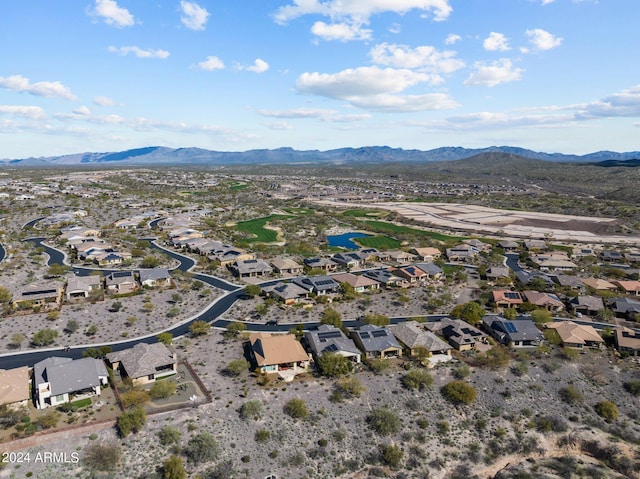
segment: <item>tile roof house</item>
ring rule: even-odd
[[[600,312],[598,311],[604,310],[605,306],[602,298],[598,296],[578,296],[571,299],[569,303],[574,312],[579,313],[590,316],[594,316]]]
[[[330,259],[326,258],[320,258],[317,257],[313,258],[305,258],[303,261],[304,265],[312,269],[321,269],[327,272],[332,272],[336,271],[338,264],[334,261]]]
[[[415,356],[422,349],[427,351],[429,357],[435,354],[450,354],[451,346],[439,338],[430,331],[426,330],[421,324],[415,321],[406,321],[388,327],[395,337],[409,352],[409,356]]]
[[[171,286],[171,277],[169,271],[165,268],[154,268],[152,269],[143,269],[139,270],[140,279],[140,283],[144,286],[148,287],[165,286]]]
[[[572,289],[582,291],[584,288],[584,286],[581,278],[577,276],[559,274],[559,275],[555,276],[554,278],[558,285]]]
[[[116,271],[105,277],[105,286],[107,291],[113,294],[126,294],[137,290],[139,286],[133,271]]]
[[[76,360],[62,357],[50,357],[35,364],[33,370],[33,388],[36,405],[38,409],[59,405],[81,397],[100,395],[102,386],[106,385],[108,380],[108,374],[102,360],[91,358],[84,358]]]
[[[555,294],[528,290],[529,291],[524,291],[524,295],[527,301],[528,302],[538,307],[546,309],[548,311],[556,312],[564,310],[564,304]]]
[[[470,262],[476,257],[479,252],[479,249],[473,246],[469,245],[460,245],[446,249],[446,255],[449,261]]]
[[[458,319],[443,318],[443,320],[424,323],[423,325],[432,332],[444,337],[454,348],[460,351],[465,351],[474,349],[477,342],[487,343],[487,336],[478,329],[462,320]]]
[[[360,363],[361,359],[361,354],[359,350],[352,339],[346,337],[340,329],[331,325],[323,324],[313,331],[309,331],[305,333],[305,340],[312,352],[316,357],[321,356],[325,353],[334,353],[348,358],[356,363]]]
[[[617,286],[605,280],[596,278],[583,278],[582,281],[584,285],[595,290],[606,290],[615,291],[617,288]]]
[[[402,356],[402,347],[396,339],[390,329],[368,324],[358,329],[351,332],[351,337],[357,345],[365,354],[365,358],[380,358],[384,359],[390,357],[398,357]]]
[[[416,266],[412,265],[396,268],[394,272],[396,275],[406,280],[409,284],[414,284],[425,281],[428,277],[428,274],[424,271]]]
[[[525,240],[524,243],[525,248],[529,251],[542,251],[547,249],[547,245],[545,241],[544,240],[528,239],[530,240]]]
[[[6,406],[12,409],[17,409],[27,407],[30,398],[29,385],[29,369],[26,365],[22,367],[6,370],[0,368],[0,406]]]
[[[279,282],[278,283],[262,287],[263,292],[270,297],[274,297],[285,304],[288,305],[297,303],[300,299],[307,298],[309,294],[309,291],[296,284],[288,282],[289,283]]]
[[[320,296],[335,293],[339,293],[341,289],[340,285],[330,276],[313,276],[309,277],[304,277],[294,278],[291,282],[318,296]]]
[[[164,344],[159,342],[150,344],[140,343],[131,348],[109,353],[106,356],[113,370],[118,370],[123,377],[127,377],[131,379],[134,385],[138,385],[156,381],[158,379],[175,374],[177,371],[177,356],[175,352]]]
[[[415,264],[415,266],[422,270],[427,274],[428,278],[437,280],[441,278],[444,274],[442,269],[438,265],[431,263],[420,262]]]
[[[385,253],[388,258],[388,260],[396,264],[409,264],[413,262],[417,259],[416,255],[399,250],[395,251],[386,251]]]
[[[311,363],[311,359],[295,336],[290,334],[252,333],[249,338],[251,349],[252,358],[260,370],[265,373],[271,373],[278,372],[285,379],[291,379],[294,375],[308,371]]]
[[[72,275],[67,278],[67,283],[65,295],[67,300],[70,301],[76,298],[88,298],[92,292],[99,291],[102,289],[102,279],[100,275],[79,276]]]
[[[602,338],[592,326],[586,325],[579,325],[571,321],[564,321],[546,324],[547,328],[555,329],[562,342],[563,346],[568,348],[581,349],[586,347],[591,348],[599,348],[605,343]]]
[[[342,273],[340,274],[332,275],[331,278],[339,283],[345,283],[351,286],[358,293],[363,293],[361,292],[376,290],[380,288],[380,283],[375,280],[363,275],[357,275],[350,273]]]
[[[492,300],[498,308],[516,308],[521,305],[524,301],[520,293],[516,291],[506,290],[499,290],[495,291],[492,291]]]
[[[498,341],[503,344],[513,347],[522,347],[537,346],[543,341],[544,337],[533,321],[527,319],[510,321],[501,316],[492,315],[488,315],[483,318],[483,328],[487,331]]]
[[[405,280],[393,274],[389,270],[385,269],[377,269],[373,270],[369,270],[363,273],[363,275],[376,281],[383,285],[387,288],[401,285]]]
[[[505,251],[510,252],[517,251],[519,247],[519,245],[517,242],[509,240],[502,240],[498,242],[498,246],[504,250]]]
[[[234,275],[240,278],[261,277],[270,275],[273,271],[273,269],[266,261],[258,259],[253,259],[249,260],[239,260],[233,263],[230,268]]]
[[[487,280],[494,280],[502,278],[510,278],[510,268],[503,266],[493,266],[486,269],[486,274]]]
[[[347,269],[354,269],[363,267],[367,258],[357,252],[351,252],[349,253],[340,253],[334,254],[331,258],[332,261],[343,267]]]
[[[617,280],[612,282],[617,285],[620,289],[626,293],[631,295],[640,296],[640,281],[623,281]]]
[[[12,305],[19,309],[28,308],[39,308],[41,311],[46,310],[57,309],[62,300],[63,294],[63,288],[57,287],[50,284],[45,285],[39,284],[30,284],[23,289],[12,301]]]
[[[616,298],[611,300],[610,301],[610,306],[612,310],[613,310],[617,317],[625,317],[631,319],[635,317],[640,314],[640,301],[633,300],[628,298]]]
[[[441,256],[441,252],[438,248],[434,247],[422,247],[418,248],[414,248],[409,251],[414,254],[422,261],[433,261]]]
[[[620,352],[628,353],[629,355],[636,356],[640,355],[640,334],[629,328],[623,327],[618,327],[615,331],[615,343],[618,350]]]
[[[302,274],[304,267],[292,259],[288,258],[276,258],[270,261],[274,269],[277,274],[295,275]]]

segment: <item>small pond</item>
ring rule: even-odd
[[[372,236],[364,233],[352,232],[348,232],[340,235],[332,235],[327,237],[328,245],[334,247],[340,247],[355,250],[360,248],[357,244],[350,240],[354,238],[360,238]]]

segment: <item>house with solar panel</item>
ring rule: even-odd
[[[61,303],[63,295],[63,288],[55,286],[53,286],[50,283],[46,285],[40,284],[31,284],[25,287],[12,301],[12,306],[17,309],[24,310],[32,309],[42,311],[54,310],[58,309]]]
[[[411,356],[415,356],[419,354],[423,351],[427,352],[428,357],[438,354],[450,355],[451,346],[426,329],[419,323],[415,321],[406,321],[388,327],[396,338],[405,348],[405,351]]]
[[[266,296],[275,298],[286,305],[294,304],[309,296],[309,291],[296,284],[289,282],[279,282],[272,285],[263,286],[262,291]]]
[[[460,319],[443,318],[441,321],[428,322],[423,324],[428,330],[443,337],[458,351],[466,351],[475,349],[477,342],[487,343],[487,335],[480,331],[480,330]]]
[[[393,271],[396,275],[404,279],[407,283],[411,285],[415,285],[424,282],[428,278],[428,274],[424,271],[416,266],[412,265],[401,267]]]
[[[401,286],[405,284],[405,280],[395,275],[387,269],[381,269],[369,270],[363,273],[363,276],[367,277],[376,281],[386,288],[392,288]]]
[[[133,292],[140,288],[133,271],[116,271],[105,277],[105,288],[108,293],[113,294],[124,294]]]
[[[313,276],[311,277],[294,278],[291,282],[318,296],[322,296],[332,294],[339,293],[341,290],[340,284],[334,280],[329,276]]]
[[[532,320],[526,319],[515,320],[511,321],[501,316],[493,315],[488,315],[483,318],[483,328],[495,339],[502,344],[517,348],[520,347],[534,347],[540,345],[544,339],[543,335]]]
[[[366,358],[379,358],[383,359],[391,357],[402,357],[402,347],[398,342],[390,329],[369,324],[367,324],[358,329],[351,332],[351,336],[354,341],[360,350],[364,352]]]
[[[260,259],[249,259],[247,260],[239,260],[234,262],[230,267],[230,269],[235,276],[241,278],[246,278],[263,277],[271,275],[273,269],[269,263]]]
[[[496,291],[492,291],[492,300],[498,308],[516,308],[523,304],[524,300],[522,296],[519,292],[515,291],[507,290],[498,290]]]
[[[312,258],[304,258],[303,262],[305,266],[311,269],[319,269],[323,270],[327,272],[334,272],[337,270],[338,264],[331,259],[318,257],[314,257]]]
[[[321,356],[326,353],[332,353],[340,355],[349,359],[355,363],[361,363],[361,352],[355,344],[353,340],[349,338],[338,328],[332,325],[322,324],[316,330],[306,332],[304,337],[305,341],[312,353],[316,358]]]

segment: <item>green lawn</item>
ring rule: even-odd
[[[369,236],[371,237],[353,238],[353,241],[365,247],[371,247],[380,250],[398,249],[401,245],[401,242],[397,240],[387,236]]]
[[[294,215],[309,215],[314,213],[314,210],[309,208],[292,207],[290,208],[284,208],[283,210]]]
[[[248,183],[236,182],[234,183],[229,184],[229,189],[234,190],[234,191],[243,189],[249,186],[249,184]]]
[[[457,240],[466,239],[463,237],[454,237],[431,231],[422,230],[380,221],[366,220],[363,222],[372,230],[385,233],[398,234],[425,235],[435,240],[442,241]]]
[[[277,241],[277,232],[273,230],[265,229],[264,226],[271,221],[275,219],[285,219],[290,218],[293,216],[285,215],[270,215],[270,216],[242,222],[238,223],[236,227],[239,231],[245,232],[254,235],[255,237],[247,239],[248,242],[258,242],[269,243]]]

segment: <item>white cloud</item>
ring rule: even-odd
[[[556,0],[542,0],[542,5],[544,6],[552,3]]]
[[[599,100],[594,101],[580,107],[577,116],[582,119],[597,117],[640,117],[640,84],[633,87],[611,95]]]
[[[40,107],[34,106],[12,105],[0,105],[0,114],[7,114],[18,117],[22,117],[27,118],[33,120],[38,120],[46,118],[45,111]]]
[[[89,108],[85,106],[81,106],[73,110],[74,113],[81,115],[87,116],[91,115],[91,112]]]
[[[361,24],[349,23],[336,23],[328,24],[319,20],[312,26],[311,31],[313,34],[327,41],[337,40],[342,42],[357,40],[369,40],[371,37],[372,31],[368,29],[363,29]]]
[[[134,55],[138,58],[144,58],[165,59],[170,56],[170,52],[160,49],[155,50],[153,49],[142,49],[136,46],[127,46],[119,47],[109,46],[107,51],[114,53],[124,56],[130,54],[130,53]]]
[[[14,75],[7,77],[0,77],[0,88],[3,88],[18,92],[22,92],[37,96],[48,97],[60,97],[72,101],[76,100],[76,96],[72,94],[71,90],[58,81],[52,82],[43,81],[31,84],[29,79],[20,75]]]
[[[418,84],[429,82],[433,77],[428,74],[405,69],[381,68],[373,66],[348,69],[334,74],[304,73],[297,79],[296,86],[300,92],[317,95],[337,100],[344,100],[357,107],[379,111],[416,111],[452,108],[458,105],[445,94],[433,94],[404,96],[396,94]]]
[[[476,69],[464,82],[465,85],[494,87],[500,84],[520,80],[523,69],[515,67],[509,59],[502,59],[494,62],[490,65],[486,65],[481,63],[476,63]]]
[[[527,30],[526,34],[529,39],[529,42],[538,50],[543,51],[552,49],[559,46],[562,42],[563,38],[554,35],[544,30],[540,29],[535,29],[531,30]]]
[[[272,130],[281,131],[288,130],[292,130],[293,126],[289,123],[285,121],[280,121],[282,122],[277,122],[263,123],[264,126]]]
[[[118,27],[126,27],[133,26],[135,22],[133,15],[125,8],[120,7],[115,0],[95,0],[94,8],[89,11],[90,14],[102,18],[106,24]]]
[[[461,40],[461,36],[456,34],[449,34],[445,40],[445,44],[448,45],[452,45],[456,43]]]
[[[188,29],[199,31],[204,30],[210,14],[207,10],[196,3],[182,0],[180,4],[182,13],[181,21]]]
[[[349,115],[340,114],[337,110],[325,109],[299,108],[300,109],[278,110],[259,110],[258,113],[263,116],[267,117],[293,119],[318,119],[329,122],[347,123],[348,122],[357,122],[367,120],[371,118],[371,114],[347,114]]]
[[[269,64],[265,61],[259,58],[254,61],[254,64],[251,66],[243,67],[243,69],[257,73],[263,73],[269,70]]]
[[[388,31],[393,34],[397,34],[401,33],[402,29],[400,24],[397,23],[393,23],[393,24],[389,26]]]
[[[324,1],[318,0],[293,0],[292,4],[280,7],[274,15],[274,20],[280,24],[284,24],[293,19],[310,14],[315,14],[329,17],[333,19],[350,19],[362,22],[366,22],[372,15],[387,12],[402,14],[414,9],[432,13],[436,21],[446,20],[453,10],[449,4],[449,0],[328,0]]]
[[[370,51],[369,55],[374,63],[387,66],[398,68],[420,69],[427,72],[434,73],[451,73],[464,67],[464,62],[455,58],[456,52],[452,51],[439,51],[432,46],[418,46],[414,50],[405,45],[383,43],[373,47]]]
[[[484,40],[483,45],[484,49],[488,51],[507,51],[510,49],[507,38],[504,34],[496,32],[491,32],[489,36]]]
[[[103,96],[98,96],[93,99],[93,103],[100,106],[114,106],[115,102],[110,98]]]
[[[202,61],[197,64],[198,68],[203,70],[210,71],[226,68],[224,64],[218,57],[214,56],[207,56],[206,60]]]

